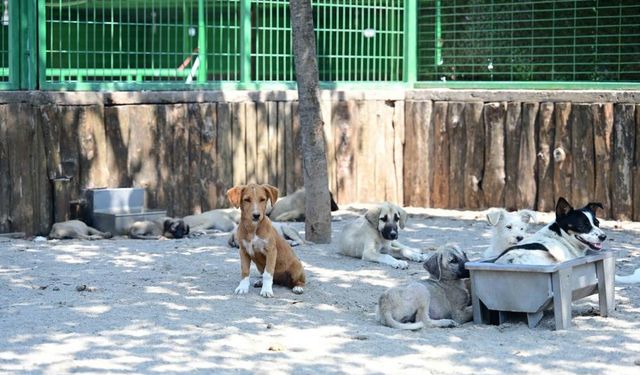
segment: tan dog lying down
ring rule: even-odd
[[[232,205],[241,209],[241,218],[236,235],[240,246],[241,274],[242,279],[235,290],[235,294],[244,294],[248,293],[250,264],[252,260],[262,275],[262,280],[254,285],[262,287],[260,294],[264,297],[273,297],[272,283],[274,283],[292,288],[294,293],[301,294],[305,283],[305,276],[302,264],[288,243],[275,230],[265,212],[269,200],[273,202],[277,200],[278,189],[270,185],[249,184],[233,187],[227,191],[228,198]]]
[[[83,239],[88,240],[107,239],[112,237],[112,234],[108,232],[102,232],[85,224],[85,223],[79,220],[72,220],[68,221],[53,224],[52,228],[48,236],[49,239]]]
[[[185,224],[182,219],[176,219],[168,217],[164,217],[153,221],[147,220],[134,222],[128,229],[129,238],[137,239],[154,240],[166,238],[169,239],[179,239],[184,237],[189,234],[190,230],[189,226]]]
[[[279,199],[273,206],[269,212],[269,218],[274,221],[305,221],[305,189],[301,188],[293,193]],[[330,199],[331,211],[336,211],[339,209],[330,191]]]
[[[185,224],[189,226],[191,232],[211,230],[217,230],[223,232],[231,232],[240,220],[240,211],[236,209],[215,209],[198,214],[186,216],[183,219]]]
[[[400,257],[414,261],[421,262],[427,259],[428,255],[422,254],[420,250],[412,248],[397,242],[399,228],[404,228],[407,218],[407,213],[401,208],[389,202],[385,202],[371,209],[363,216],[353,221],[345,226],[338,239],[339,252],[346,255],[389,265],[395,268],[407,269],[408,265],[407,261],[395,259]]]
[[[470,293],[466,282],[470,274],[463,265],[468,261],[467,255],[455,245],[448,244],[439,248],[424,264],[425,269],[430,273],[430,278],[422,282],[413,282],[407,285],[389,289],[380,296],[375,318],[382,324],[393,328],[413,330],[425,327],[452,327],[470,321],[472,317],[472,311]]]

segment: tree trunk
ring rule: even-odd
[[[331,239],[331,216],[325,143],[319,95],[318,70],[311,0],[290,0],[293,45],[299,104],[300,130],[302,134],[303,166],[304,184],[306,193],[305,210],[305,236],[307,240],[317,243],[329,243]]]

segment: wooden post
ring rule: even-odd
[[[604,207],[603,217],[607,218],[611,217],[611,201],[610,197],[611,191],[611,162],[612,142],[613,120],[613,103],[606,103],[604,104],[592,104],[591,106],[594,125],[594,140],[595,162],[595,190],[594,201],[602,203]]]
[[[554,122],[554,104],[551,102],[541,102],[538,118],[538,135],[537,166],[537,204],[536,206],[537,210],[547,212],[554,211],[553,180],[553,172],[552,155],[555,131]]]
[[[465,103],[461,102],[451,102],[448,107],[447,118],[446,124],[447,128],[449,147],[449,187],[448,208],[462,208],[464,201],[464,166],[466,150],[466,142],[465,138],[466,134],[464,119],[464,113]]]
[[[434,135],[433,166],[432,199],[433,207],[440,208],[447,208],[449,201],[449,180],[448,176],[450,172],[449,165],[450,160],[449,151],[449,138],[447,133],[446,118],[448,106],[448,102],[435,102],[434,107]]]
[[[464,207],[468,209],[476,209],[484,207],[484,203],[483,192],[481,188],[481,183],[483,178],[484,158],[484,147],[485,143],[483,118],[482,117],[484,104],[481,102],[475,102],[471,103],[467,103],[464,112],[464,116],[466,145],[464,161]]]
[[[554,201],[556,202],[561,197],[563,197],[572,203],[572,194],[571,189],[573,169],[573,161],[571,147],[571,129],[569,126],[569,117],[571,113],[571,103],[556,103],[555,112],[555,128],[556,128],[553,152],[554,170],[553,184],[554,188]]]
[[[518,161],[517,184],[517,198],[516,200],[517,208],[524,209],[522,208],[535,209],[536,187],[536,182],[535,178],[536,172],[536,143],[535,138],[536,132],[535,128],[539,105],[538,103],[524,103],[522,113],[522,130],[521,135]]]
[[[230,188],[234,186],[233,173],[233,144],[234,142],[232,132],[232,107],[230,103],[222,102],[218,104],[218,134],[216,146],[217,146],[217,174],[218,178],[216,183],[218,195],[217,202],[219,207],[228,207],[230,204],[226,196],[226,191]]]
[[[593,199],[595,191],[595,178],[594,165],[595,161],[594,150],[594,136],[592,110],[590,104],[574,104],[572,108],[572,113],[570,117],[570,123],[572,135],[573,172],[572,197],[571,203],[576,207],[580,207]]]
[[[404,153],[405,135],[405,102],[399,100],[394,102],[393,125],[393,157],[395,169],[396,193],[396,201],[399,206],[404,206],[404,179],[403,175],[404,167],[404,161],[403,157]],[[429,173],[429,167],[425,167],[424,173]]]
[[[432,101],[405,101],[405,127],[404,158],[403,162],[404,170],[404,204],[409,206],[426,207],[431,207],[431,202],[432,188],[431,184],[433,171],[431,158],[432,154],[428,149],[433,148]]]
[[[10,141],[7,135],[8,130],[7,105],[0,105],[0,175],[3,178],[0,178],[0,233],[5,233],[11,231],[11,218],[10,214],[11,204],[11,179],[8,178],[11,164],[10,159],[13,153],[10,153]]]
[[[484,108],[485,138],[486,142],[485,149],[485,171],[483,181],[483,191],[486,205],[490,207],[504,207],[505,169],[504,138],[505,119],[507,106],[505,102],[487,103]]]
[[[357,149],[356,135],[351,122],[352,115],[355,104],[353,101],[339,101],[334,103],[332,114],[332,122],[335,132],[336,173],[337,183],[337,199],[340,204],[353,203],[355,200],[355,153]]]
[[[631,169],[633,162],[635,143],[635,105],[619,103],[615,105],[613,132],[612,167],[612,210],[613,218],[617,220],[631,220],[633,207],[632,204],[632,193],[633,191]]]
[[[507,111],[505,124],[504,149],[505,182],[504,193],[504,207],[508,210],[515,210],[518,206],[517,197],[518,199],[518,174],[520,151],[521,136],[522,130],[522,103],[516,102],[509,102],[507,105]]]
[[[206,211],[220,207],[218,204],[218,195],[219,195],[217,183],[218,178],[217,159],[217,151],[216,141],[218,136],[217,125],[217,116],[216,103],[202,103],[197,105],[196,115],[200,136],[200,164],[194,166],[198,171],[200,178],[200,184],[198,184],[200,191],[202,211]],[[198,135],[190,132],[190,139]],[[192,159],[191,164],[195,165]]]
[[[70,178],[59,177],[52,180],[53,190],[53,198],[54,204],[53,208],[54,214],[54,223],[66,221],[70,219],[70,195],[69,186]]]
[[[636,105],[635,128],[636,137],[635,148],[634,164],[633,169],[633,217],[634,221],[640,221],[640,105]]]

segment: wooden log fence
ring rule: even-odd
[[[361,99],[322,99],[329,172],[329,186],[339,204],[391,201],[408,206],[466,209],[484,209],[490,207],[524,208],[552,211],[556,198],[563,196],[577,207],[594,200],[605,204],[604,216],[624,220],[640,220],[640,105],[631,103],[589,103],[562,101],[399,100]],[[68,178],[69,199],[78,202],[85,189],[103,187],[145,187],[148,207],[167,208],[169,215],[180,216],[228,206],[225,191],[236,183],[267,182],[277,186],[286,195],[303,185],[297,101],[291,100],[218,101],[159,103],[100,103],[59,105],[48,103],[8,102],[0,105],[0,233],[24,231],[30,234],[46,234],[54,219],[54,179]]]

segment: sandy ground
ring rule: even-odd
[[[458,328],[402,332],[378,325],[373,318],[378,295],[388,287],[426,277],[420,263],[412,263],[407,271],[337,255],[335,245],[306,245],[295,248],[305,266],[309,282],[303,295],[293,295],[288,289],[274,286],[275,299],[260,298],[258,289],[251,288],[247,296],[232,295],[239,280],[238,250],[227,247],[225,234],[190,239],[158,241],[120,239],[95,241],[35,241],[0,239],[0,374],[131,373],[229,373],[348,374],[425,373],[501,374],[512,373],[575,373],[640,374],[640,335],[640,285],[616,286],[616,311],[612,317],[599,317],[597,299],[593,296],[573,304],[572,330],[554,332],[550,313],[535,330],[517,321],[498,326],[466,324]],[[457,242],[465,248],[472,259],[477,258],[489,241],[489,229],[482,212],[409,209],[412,215],[400,240],[420,248],[433,248],[446,242]],[[640,265],[640,223],[603,222],[610,248],[618,251],[617,274],[627,274]],[[334,214],[334,239],[344,224],[355,217],[354,209]],[[305,224],[296,222],[295,227],[302,231]]]

